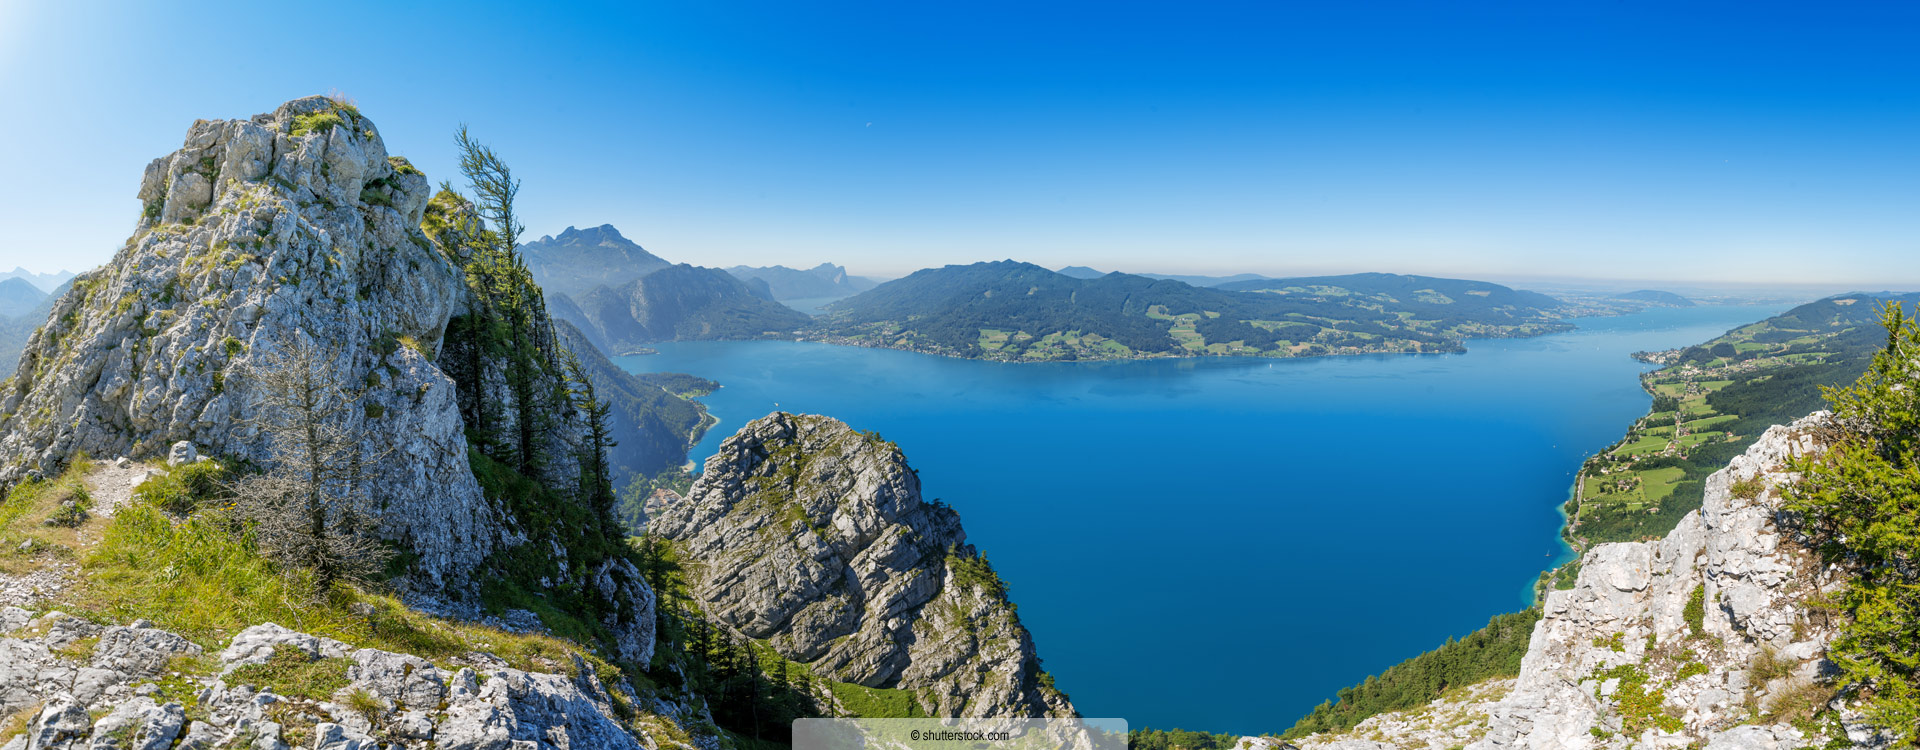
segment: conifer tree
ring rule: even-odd
[[[1920,325],[1896,302],[1882,309],[1882,324],[1888,335],[1887,347],[1875,355],[1871,367],[1852,386],[1824,389],[1834,415],[1824,437],[1826,451],[1794,460],[1793,467],[1800,478],[1786,489],[1786,509],[1800,516],[1799,526],[1829,563],[1841,564],[1852,576],[1836,598],[1848,616],[1828,651],[1846,681],[1863,687],[1868,698],[1864,713],[1875,724],[1899,734],[1906,746],[1920,746],[1920,635]]]
[[[612,407],[599,399],[591,379],[573,351],[561,348],[561,357],[573,386],[571,393],[575,409],[585,417],[588,434],[588,444],[585,448],[582,464],[583,478],[587,485],[585,495],[603,514],[612,514],[616,501],[607,454],[608,449],[618,445],[611,437],[611,429],[608,419]]]

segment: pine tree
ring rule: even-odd
[[[570,392],[574,408],[586,419],[588,443],[583,452],[582,470],[587,487],[585,495],[604,514],[610,516],[614,511],[616,500],[607,453],[608,449],[618,445],[612,438],[608,419],[612,408],[597,398],[595,387],[578,358],[572,351],[562,348],[560,356],[573,387]]]
[[[385,453],[369,456],[361,435],[364,391],[350,388],[340,372],[341,350],[316,343],[305,331],[297,329],[256,349],[246,371],[260,395],[260,412],[247,423],[261,432],[272,455],[266,471],[243,478],[234,489],[243,515],[251,522],[262,551],[283,564],[312,570],[317,584],[314,596],[323,593],[336,581],[360,579],[379,569],[389,552],[371,535],[378,522],[378,511],[367,494],[366,466],[383,458]]]

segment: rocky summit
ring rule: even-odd
[[[419,570],[434,581],[462,576],[497,545],[502,528],[468,469],[453,381],[432,364],[449,318],[462,310],[465,289],[457,267],[417,229],[430,192],[426,177],[388,152],[373,123],[325,98],[311,96],[247,120],[200,120],[189,129],[182,149],[149,163],[137,193],[145,208],[134,235],[109,264],[80,276],[27,346],[14,379],[0,400],[0,482],[54,469],[71,454],[145,457],[184,439],[216,454],[265,459],[266,447],[248,424],[261,401],[245,365],[298,330],[335,353],[339,372],[383,374],[384,385],[369,396],[383,416],[357,424],[369,455],[398,454],[373,468],[377,498],[403,526],[391,529],[421,555]]]
[[[987,561],[966,543],[958,514],[945,505],[923,501],[918,478],[896,445],[826,417],[777,413],[748,424],[723,443],[685,499],[669,504],[649,528],[673,543],[691,571],[690,591],[703,610],[741,635],[766,642],[783,655],[837,681],[911,691],[926,713],[936,716],[1072,716],[1073,707],[1040,669],[1033,642]]]
[[[620,558],[594,561],[591,569],[569,564],[562,538],[548,538],[482,489],[471,466],[462,401],[513,406],[514,395],[488,361],[515,355],[448,336],[450,324],[483,304],[463,278],[464,249],[438,242],[420,229],[430,202],[428,179],[404,159],[390,156],[375,124],[348,103],[310,96],[246,120],[196,120],[180,149],[147,165],[137,194],[144,207],[135,233],[109,264],[78,277],[30,340],[0,401],[0,483],[51,476],[76,456],[154,458],[184,440],[210,456],[269,465],[275,456],[258,428],[266,396],[255,362],[305,341],[360,399],[341,428],[357,438],[369,500],[381,510],[379,534],[407,552],[406,588],[424,594],[466,597],[477,591],[495,552],[525,545],[542,547],[564,584],[576,584],[614,602],[607,622],[623,658],[644,663],[653,649],[653,595],[632,565]],[[577,412],[544,402],[546,473],[534,479],[565,488],[577,482],[582,427]],[[542,373],[541,394],[561,388],[553,373]],[[525,322],[551,340],[551,322],[543,318]]]

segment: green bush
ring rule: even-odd
[[[186,515],[194,512],[208,502],[228,500],[231,494],[227,487],[229,475],[219,462],[203,461],[173,467],[167,474],[144,482],[134,492],[135,498],[177,515]]]
[[[363,189],[359,197],[362,203],[391,208],[394,206],[391,196],[386,193],[376,189],[371,188]]]
[[[1912,571],[1920,541],[1920,461],[1920,322],[1906,316],[1903,307],[1892,303],[1881,310],[1881,323],[1887,334],[1886,346],[1875,353],[1871,367],[1854,384],[1824,392],[1834,414],[1824,453],[1796,458],[1791,467],[1800,478],[1786,489],[1787,509],[1799,515],[1800,527],[1827,562],[1842,566],[1852,574],[1837,598],[1846,613],[1828,655],[1840,667],[1842,680],[1866,687],[1865,713],[1872,723],[1901,735],[1908,745],[1920,745],[1920,661],[1913,645],[1920,642],[1920,581]]]
[[[1703,633],[1705,609],[1705,584],[1699,584],[1691,593],[1683,611],[1683,616],[1689,628],[1690,634],[1697,635]]]

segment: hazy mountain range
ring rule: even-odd
[[[12,271],[0,272],[0,280],[9,279],[21,279],[31,284],[44,293],[50,293],[74,277],[74,272],[63,270],[51,273],[36,273],[28,271],[21,267],[16,266]]]
[[[747,282],[724,270],[668,262],[622,236],[611,224],[583,230],[569,227],[557,236],[547,236],[520,246],[520,253],[546,294],[553,316],[577,325],[588,340],[616,355],[644,343],[669,340],[758,338],[774,333],[790,332],[805,324],[809,317],[777,302],[766,281]]]
[[[878,283],[870,279],[848,275],[844,267],[828,263],[823,263],[810,269],[800,270],[778,265],[766,267],[735,266],[725,270],[744,281],[764,283],[775,300],[810,299],[850,296],[873,288]]]

